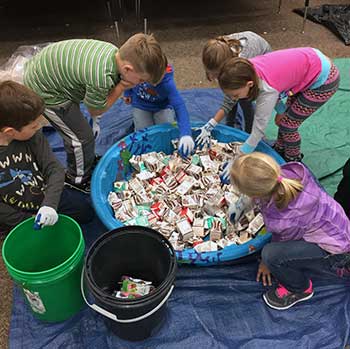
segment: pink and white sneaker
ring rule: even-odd
[[[277,310],[284,310],[288,309],[297,303],[303,301],[310,299],[314,293],[311,279],[309,282],[309,287],[304,291],[300,293],[294,293],[287,290],[284,286],[280,284],[276,287],[271,289],[264,294],[263,293],[263,298],[266,304],[270,307]]]

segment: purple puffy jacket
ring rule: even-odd
[[[277,209],[273,201],[266,202],[258,200],[264,219],[265,225],[268,231],[272,232],[272,241],[304,240],[311,243],[315,243],[320,247],[328,252],[335,254],[350,252],[350,222],[341,206],[329,195],[320,187],[309,170],[301,163],[291,162],[281,166],[282,174],[283,177],[301,180],[304,187],[303,191],[299,194],[295,200],[291,201],[287,207],[281,210]]]

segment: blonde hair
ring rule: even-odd
[[[202,52],[202,61],[206,71],[209,80],[208,72],[219,73],[221,68],[225,62],[229,59],[233,57],[238,57],[239,53],[242,51],[242,47],[240,41],[236,39],[230,39],[225,36],[220,36],[209,40],[205,45]]]
[[[158,42],[152,34],[148,35],[141,32],[130,37],[120,48],[118,53],[121,59],[131,63],[137,73],[145,74],[149,75],[151,84],[157,84],[162,79],[168,63],[167,58],[163,52]]]
[[[248,81],[253,81],[253,85],[249,91],[248,98],[251,100],[255,100],[259,93],[259,78],[252,63],[248,59],[238,58],[232,58],[225,62],[222,68],[218,77],[218,81],[221,89],[225,91],[226,90],[236,90],[245,86]]]
[[[247,196],[268,199],[273,198],[277,208],[282,209],[288,206],[289,203],[296,198],[299,193],[303,190],[303,185],[299,180],[286,178],[281,176],[281,171],[280,167],[272,157],[266,154],[259,152],[252,152],[254,153],[244,155],[235,160],[231,169],[231,179],[241,192]]]

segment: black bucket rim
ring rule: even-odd
[[[174,282],[176,277],[177,263],[175,251],[169,241],[160,233],[152,228],[133,225],[116,228],[103,234],[97,239],[96,239],[87,252],[84,263],[84,277],[93,296],[98,298],[109,304],[111,303],[116,306],[122,305],[127,306],[142,306],[144,302],[148,302],[155,298],[160,294],[167,290]],[[169,270],[163,281],[161,283],[152,293],[133,299],[118,299],[107,293],[100,288],[93,279],[91,271],[91,260],[95,253],[97,247],[105,244],[109,240],[115,237],[115,235],[120,236],[128,234],[141,234],[140,230],[152,237],[156,237],[159,242],[165,245],[170,252],[170,263]],[[136,227],[138,231],[134,231]]]

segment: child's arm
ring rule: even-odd
[[[120,80],[118,84],[110,91],[108,91],[105,89],[99,89],[98,91],[94,88],[88,89],[84,99],[84,104],[86,104],[88,108],[90,115],[94,117],[102,114],[108,110],[116,101],[120,97],[121,97],[125,90],[132,88],[134,85],[123,80]]]
[[[164,87],[168,97],[169,103],[174,109],[180,133],[180,137],[187,135],[191,136],[192,134],[190,125],[190,121],[189,114],[184,101],[178,91],[175,83],[173,79],[170,79]]]
[[[65,172],[63,167],[56,158],[53,153],[46,139],[40,130],[33,137],[31,145],[32,151],[35,155],[37,164],[44,178],[46,185],[44,199],[40,206],[47,206],[57,210],[64,184],[65,176]]]
[[[223,103],[221,107],[217,112],[214,117],[215,118],[210,119],[200,130],[200,134],[196,137],[196,142],[198,145],[202,145],[209,144],[209,142],[212,130],[215,128],[217,124],[221,122],[224,117],[230,112],[237,102],[237,101],[230,98],[230,97],[226,95],[225,94]]]
[[[256,101],[256,107],[251,135],[247,139],[240,149],[244,153],[249,153],[253,152],[260,141],[264,136],[267,125],[272,114],[274,108],[279,97],[279,92],[273,88],[269,86],[266,82],[262,80],[261,82],[262,88],[260,89],[258,97]]]
[[[237,103],[239,101],[233,99],[227,95],[224,95],[224,99],[221,107],[214,117],[215,121],[218,123],[220,123],[225,116],[229,114],[229,113]]]
[[[177,89],[174,79],[170,78],[163,86],[168,98],[170,105],[174,108],[179,129],[180,136],[179,147],[179,152],[181,156],[186,157],[191,154],[193,150],[195,145],[192,136],[189,114],[184,101]]]

